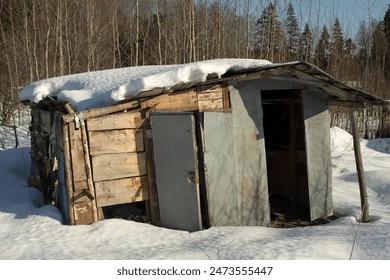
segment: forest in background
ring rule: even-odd
[[[356,87],[390,100],[390,81],[390,5],[383,18],[370,18],[359,23],[351,37],[344,35],[340,19],[336,17],[324,17],[320,0],[306,0],[304,13],[314,14],[303,17],[301,7],[284,0],[99,0],[0,0],[0,124],[10,124],[13,114],[19,105],[18,91],[31,82],[51,77],[96,70],[145,65],[177,64],[217,58],[257,58],[270,60],[274,63],[305,60],[316,65],[336,78]],[[366,12],[371,12],[368,4]]]

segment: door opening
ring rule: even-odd
[[[310,221],[309,199],[305,145],[305,137],[300,90],[274,90],[270,91],[262,91],[262,97],[264,132],[266,153],[269,199],[271,210],[271,220],[283,220],[290,221],[296,219]]]

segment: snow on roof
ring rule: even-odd
[[[77,112],[89,108],[104,107],[115,103],[129,97],[135,97],[141,92],[149,90],[158,87],[169,88],[181,82],[204,82],[209,74],[217,74],[219,77],[230,70],[240,70],[256,68],[268,65],[272,65],[272,63],[266,60],[244,59],[218,59],[178,65],[150,66],[145,66],[122,68],[89,72],[45,79],[30,84],[21,90],[19,94],[19,98],[22,102],[27,100],[31,102],[38,103],[47,97],[53,97],[70,103]]]

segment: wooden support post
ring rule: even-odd
[[[83,148],[85,164],[85,170],[87,178],[87,183],[88,189],[90,193],[94,197],[90,198],[90,200],[92,205],[93,217],[93,221],[95,222],[101,219],[99,216],[99,213],[97,207],[96,200],[96,196],[95,189],[93,184],[91,166],[89,156],[89,150],[87,138],[87,134],[85,126],[85,123],[83,119],[81,119],[81,135]]]
[[[367,136],[367,108],[364,108],[363,111],[363,122],[362,120],[363,128],[363,138],[366,138]]]
[[[150,211],[149,211],[151,222],[155,225],[159,223],[159,211],[158,207],[157,188],[155,178],[155,172],[153,156],[153,142],[149,134],[151,133],[150,114],[152,109],[146,112],[145,122],[143,127],[144,131],[144,139],[145,147],[146,161],[147,175],[149,191],[149,200],[148,204]]]
[[[360,221],[364,223],[369,222],[369,208],[367,190],[365,180],[363,165],[360,144],[360,134],[358,130],[357,123],[357,112],[351,111],[351,119],[352,131],[354,147],[354,152],[355,156],[356,166],[358,177],[360,194],[361,204],[362,216]]]
[[[63,146],[64,150],[65,178],[65,182],[67,193],[67,197],[68,217],[68,221],[69,225],[75,225],[75,221],[73,203],[73,193],[72,178],[72,174],[70,158],[69,128],[69,124],[64,123],[63,128],[63,134],[64,144],[63,142],[64,148]]]

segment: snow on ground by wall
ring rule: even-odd
[[[171,259],[234,259],[238,260],[261,259],[276,260],[307,259],[349,259],[352,251],[352,259],[390,259],[390,173],[390,139],[362,140],[361,144],[368,188],[371,222],[367,224],[359,224],[360,208],[359,194],[352,146],[352,137],[341,129],[331,128],[332,140],[333,182],[335,213],[340,217],[328,224],[308,227],[282,229],[262,227],[217,227],[202,231],[191,233],[161,228],[151,225],[116,219],[106,220],[83,226],[63,226],[60,212],[52,205],[43,206],[39,194],[35,189],[27,187],[26,181],[29,171],[29,148],[13,149],[0,151],[0,241],[0,259]],[[352,250],[356,235],[356,244]]]
[[[179,65],[149,66],[132,67],[98,71],[77,74],[52,78],[35,82],[27,86],[20,92],[19,96],[20,100],[27,100],[37,103],[48,96],[57,98],[68,102],[78,111],[90,108],[103,107],[114,103],[129,97],[135,97],[139,92],[150,90],[157,87],[169,88],[181,82],[186,82],[205,81],[208,74],[216,74],[220,76],[231,70],[236,70],[256,68],[272,64],[271,62],[265,60],[245,59],[217,59],[215,60],[203,61]]]
[[[15,116],[18,116],[15,122],[15,126],[8,126],[0,125],[0,151],[9,149],[17,147],[30,147],[31,144],[29,126],[31,121],[30,112],[29,108],[23,108],[25,109],[15,112]],[[16,129],[16,134],[14,133]]]

